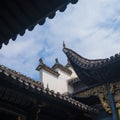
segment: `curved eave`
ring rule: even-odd
[[[32,31],[33,29],[37,24],[42,25],[43,25],[47,17],[51,19],[54,18],[55,15],[57,10],[58,10],[61,12],[63,12],[66,8],[69,3],[75,4],[78,0],[50,0],[52,1],[44,0],[27,0],[23,1],[19,0],[12,0],[6,1],[8,0],[2,0],[0,6],[0,11],[2,11],[0,14],[1,17],[0,22],[0,47],[1,49],[3,42],[6,46],[8,44],[10,39],[14,40],[16,39],[18,34],[22,36],[23,36],[26,30]]]
[[[108,81],[111,82],[117,80],[119,80],[120,78],[120,66],[119,68],[120,64],[120,55],[118,54],[116,54],[116,55],[106,59],[102,59],[90,60],[83,57],[77,54],[77,53],[70,49],[66,48],[63,49],[63,50],[67,56],[71,64],[79,78],[87,85],[90,85],[103,83]]]
[[[103,67],[108,66],[111,64],[113,64],[119,61],[120,61],[120,54],[114,54],[116,55],[109,57],[111,58],[101,59],[97,59],[91,60],[83,57],[78,54],[72,50],[67,48],[64,48],[63,50],[64,52],[67,56],[70,61],[72,61],[82,68],[87,69],[98,69]]]
[[[89,69],[90,69],[94,67],[95,68],[96,67],[100,67],[103,63],[107,62],[108,59],[97,59],[91,60],[81,56],[72,50],[67,48],[64,48],[63,50],[64,52],[67,56],[69,60],[75,62],[76,63],[80,66],[82,67],[80,68]]]

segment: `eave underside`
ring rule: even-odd
[[[15,40],[18,34],[22,36],[23,35],[24,35],[26,29],[27,29],[31,31],[35,26],[35,25],[39,24],[40,25],[44,24],[45,20],[47,17],[51,19],[55,16],[57,10],[61,11],[62,12],[64,11],[69,3],[73,3],[73,4],[77,2],[78,0],[42,0],[27,0],[23,1],[19,0],[1,0],[0,7],[0,12],[1,10],[0,17],[0,48],[2,47],[2,43],[6,44],[7,45],[10,39]]]

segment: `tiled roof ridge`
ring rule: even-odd
[[[43,87],[43,83],[35,80],[31,78],[26,76],[26,75],[21,74],[21,73],[11,69],[3,65],[0,65],[0,70],[4,71],[6,75],[7,74],[9,74],[13,77],[11,78],[18,78],[20,80],[24,80],[22,81],[27,82],[31,84]]]
[[[59,73],[52,68],[48,66],[45,64],[44,63],[42,59],[40,57],[39,63],[40,61],[40,63],[36,69],[36,70],[40,71],[39,70],[43,69],[57,76],[59,76]]]
[[[55,61],[56,61],[52,68],[54,69],[58,68],[67,73],[71,75],[72,73],[72,71],[65,66],[63,66],[63,65],[59,63],[58,58],[56,58]]]
[[[75,62],[77,64],[83,68],[88,68],[86,69],[93,68],[98,68],[104,66],[108,64],[110,64],[119,60],[120,60],[120,53],[118,54],[114,54],[116,55],[109,57],[111,58],[99,59],[95,59],[91,60],[93,59],[88,59],[81,56],[74,51],[68,48],[63,48],[63,50],[68,57],[68,58],[72,58],[70,59]]]
[[[34,90],[38,92],[40,92],[47,95],[51,96],[55,98],[60,99],[60,100],[72,105],[72,106],[76,107],[81,110],[88,112],[94,113],[98,113],[99,111],[96,109],[82,103],[73,99],[73,98],[63,95],[58,92],[56,94],[53,90],[49,90],[49,88],[45,88],[41,85],[38,85],[40,84],[36,82],[32,79],[29,79],[29,81],[25,80],[29,78],[25,76],[24,79],[20,79],[19,76],[19,75],[23,76],[25,75],[20,74],[20,73],[10,69],[2,65],[0,65],[0,73],[2,73],[6,76],[9,76],[13,79],[11,80],[15,80],[20,83],[28,87],[27,88],[28,90],[30,86],[33,90]],[[16,74],[14,77],[13,75],[16,73]]]

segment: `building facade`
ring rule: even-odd
[[[40,63],[36,69],[37,70],[39,71],[40,76],[40,80],[43,84],[45,88],[48,88],[55,91],[56,92],[60,92],[61,94],[72,93],[73,93],[73,87],[68,84],[69,80],[71,79],[75,79],[77,76],[70,64],[68,60],[68,62],[64,67],[63,65],[59,63],[58,59],[55,60],[55,64],[51,67],[50,67],[45,64],[44,63],[42,59],[39,60]]]
[[[115,56],[111,56],[110,58],[102,59],[90,60],[79,55],[79,54],[72,50],[64,46],[63,50],[69,60],[79,79],[77,81],[71,80],[70,82],[71,86],[73,86],[75,91],[73,92],[72,96],[77,99],[84,103],[86,103],[97,108],[101,111],[100,116],[96,119],[115,120],[119,120],[120,118],[120,94],[119,96],[120,90],[120,54],[115,54]]]
[[[99,110],[100,110],[99,116],[98,114],[95,119],[102,120],[116,120],[120,119],[120,99],[119,95],[120,87],[119,89],[120,83],[120,73],[119,75],[120,67],[119,69],[120,61],[120,55],[116,54],[116,55],[106,59],[90,60],[83,57],[78,54],[72,50],[67,48],[64,48],[63,50],[69,59],[67,64],[64,67],[63,65],[59,63],[58,59],[55,60],[55,64],[51,68],[44,64],[42,60],[40,58],[40,63],[37,69],[40,73],[42,83],[43,83],[44,87],[49,88],[66,95],[70,96],[76,100]]]

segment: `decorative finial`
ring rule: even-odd
[[[42,58],[39,59],[40,65],[43,65],[44,64]]]
[[[58,58],[55,59],[57,65],[58,64],[59,64]]]
[[[66,46],[64,40],[63,43],[63,48],[67,47]]]

